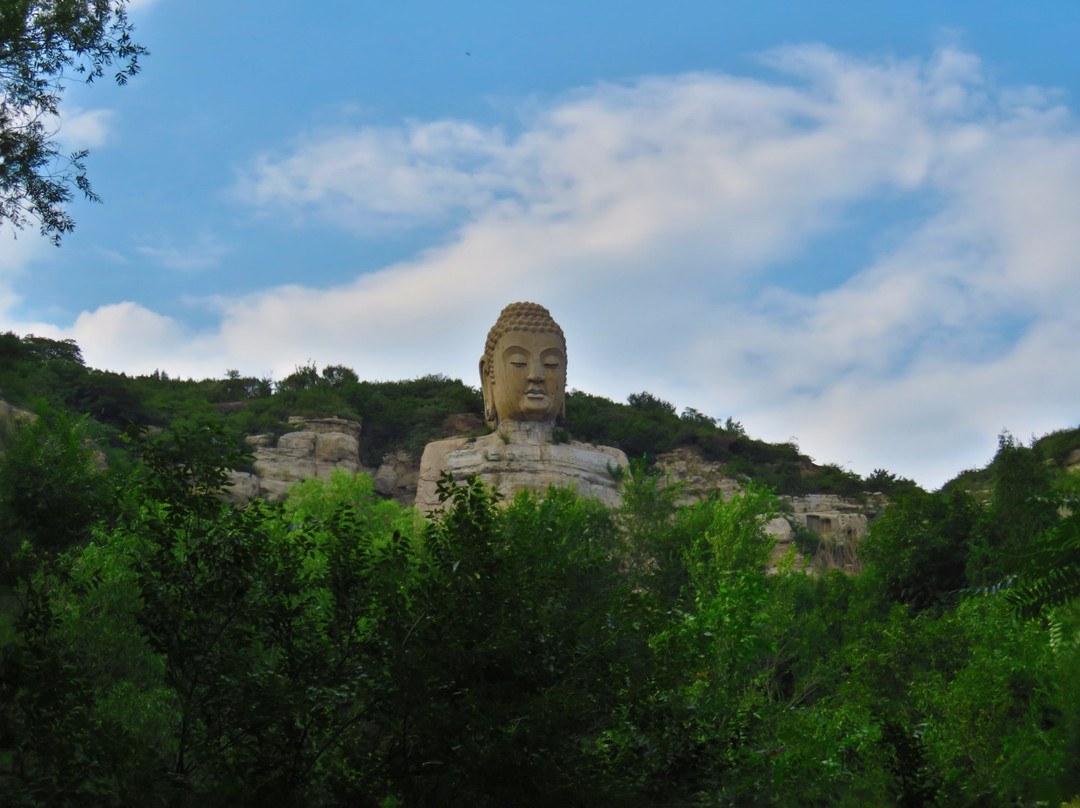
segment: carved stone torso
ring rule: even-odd
[[[576,442],[552,443],[553,425],[549,422],[511,422],[503,422],[497,432],[477,438],[454,438],[428,443],[421,460],[417,491],[416,506],[421,513],[441,509],[436,492],[436,485],[443,471],[450,472],[458,482],[477,477],[508,498],[523,490],[544,491],[551,485],[572,487],[583,497],[596,498],[610,507],[616,507],[620,502],[617,477],[628,464],[626,455],[619,449]]]

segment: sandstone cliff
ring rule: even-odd
[[[242,502],[257,497],[279,500],[293,483],[310,478],[327,479],[335,469],[342,468],[350,473],[365,472],[373,477],[376,493],[408,505],[417,500],[420,460],[402,449],[387,454],[377,469],[363,465],[360,452],[361,426],[355,421],[339,418],[289,418],[293,430],[281,436],[257,435],[247,438],[254,454],[254,473],[232,472],[230,498]],[[785,514],[769,523],[766,530],[777,539],[778,555],[788,550],[794,537],[793,525],[801,525],[833,544],[857,543],[866,535],[868,524],[885,508],[885,496],[872,494],[860,502],[825,493],[797,497],[780,497]],[[670,482],[684,485],[679,504],[691,504],[717,491],[727,499],[741,490],[738,480],[724,475],[720,464],[704,460],[697,449],[681,448],[657,457],[657,466]],[[599,496],[610,505],[615,505],[614,484],[606,467],[597,466],[596,473],[573,480],[589,495]],[[552,482],[557,482],[566,460],[562,455],[580,453],[580,447],[570,444],[547,447],[556,454],[545,464]],[[515,485],[512,458],[504,458],[502,472],[509,491]],[[428,479],[422,506],[433,507],[430,503],[434,482]],[[488,448],[489,461],[494,447],[501,457],[509,447],[498,441]],[[469,454],[465,459],[483,458],[483,440],[476,440],[476,458]],[[463,438],[453,441],[455,449],[467,442]],[[618,466],[624,461],[604,456]],[[467,464],[457,471],[468,472]],[[446,431],[455,431],[452,423]]]
[[[231,472],[229,495],[232,500],[242,502],[255,498],[281,499],[292,484],[308,478],[328,479],[335,469],[342,469],[350,473],[364,472],[373,476],[378,494],[411,505],[416,489],[417,463],[404,452],[390,453],[379,468],[364,467],[360,453],[361,425],[355,421],[341,418],[309,418],[291,417],[288,423],[295,429],[276,438],[272,435],[254,435],[247,439],[254,455],[253,472]]]
[[[817,534],[841,556],[853,557],[853,549],[866,535],[870,522],[882,512],[887,504],[887,498],[880,494],[868,494],[863,502],[829,494],[812,494],[803,496],[781,496],[780,501],[785,513],[766,524],[766,531],[776,539],[775,560],[781,557],[791,548],[795,535],[795,526],[800,526]],[[685,447],[657,456],[657,467],[671,484],[682,484],[679,504],[691,504],[715,492],[727,499],[742,490],[739,481],[723,474],[721,465],[704,459],[698,450]]]

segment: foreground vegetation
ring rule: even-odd
[[[3,599],[0,629],[0,790],[7,805],[718,805],[881,806],[1056,805],[1080,793],[1080,606],[1080,519],[1035,451],[1004,436],[988,501],[962,491],[900,495],[866,540],[864,573],[809,576],[788,563],[766,576],[771,544],[759,527],[777,503],[767,490],[686,508],[640,463],[629,477],[618,514],[557,489],[502,506],[483,486],[442,487],[448,510],[433,522],[376,497],[364,475],[300,483],[285,504],[228,505],[216,495],[234,446],[220,422],[189,420],[135,442],[128,467],[97,471],[80,419],[55,411],[15,430],[0,463]]]

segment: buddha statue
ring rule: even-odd
[[[486,422],[492,429],[517,422],[534,422],[549,424],[565,420],[566,351],[564,334],[545,307],[532,303],[515,303],[504,308],[497,321],[489,332],[479,366]]]
[[[439,509],[435,486],[443,471],[449,471],[459,482],[478,476],[508,497],[525,488],[543,492],[550,484],[574,486],[581,495],[598,497],[610,505],[618,504],[618,483],[612,470],[627,465],[626,455],[619,450],[573,442],[554,442],[554,426],[565,421],[566,349],[564,333],[545,307],[528,301],[507,305],[489,331],[479,365],[485,420],[493,433],[477,438],[452,438],[427,444],[421,461],[416,503],[421,512]]]

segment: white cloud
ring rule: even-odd
[[[1071,424],[1080,391],[1080,230],[1080,133],[1052,89],[995,90],[972,54],[946,48],[925,60],[858,60],[817,45],[775,51],[767,60],[790,78],[771,82],[701,73],[584,88],[535,109],[513,131],[450,120],[303,135],[279,153],[261,155],[244,170],[235,190],[241,199],[271,215],[324,219],[362,233],[381,227],[458,221],[452,241],[332,290],[293,286],[217,302],[221,326],[199,335],[133,304],[102,308],[81,318],[73,332],[90,362],[137,371],[220,374],[225,366],[283,375],[308,359],[349,364],[364,378],[395,378],[435,371],[473,378],[484,334],[504,303],[531,298],[548,305],[569,334],[571,385],[618,398],[641,388],[718,416],[735,415],[755,433],[780,441],[794,434],[818,460],[847,463],[864,474],[881,465],[934,486],[965,466],[986,461],[1002,426],[1022,435]],[[854,223],[861,209],[884,201],[910,203],[907,213],[870,241],[861,263],[823,275],[818,248],[829,240],[868,238]]]
[[[70,335],[82,346],[93,346],[93,356],[87,358],[90,365],[98,367],[135,367],[143,369],[160,367],[155,362],[159,357],[172,355],[185,336],[182,327],[171,318],[160,315],[132,302],[123,302],[100,307],[93,312],[85,312],[78,317],[70,330]],[[190,353],[190,347],[186,347],[184,353]]]

